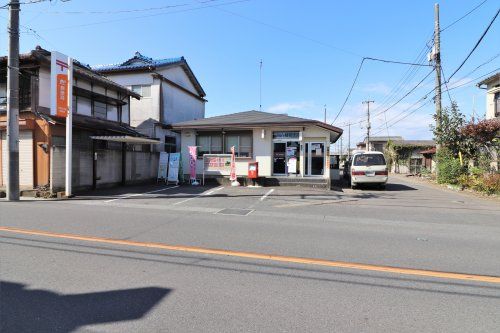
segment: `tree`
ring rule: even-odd
[[[460,112],[456,102],[452,102],[451,107],[445,107],[441,113],[441,120],[438,126],[431,125],[434,135],[436,143],[448,148],[448,149],[454,157],[458,157],[459,153],[465,151],[464,141],[465,137],[461,130],[461,128],[466,124],[466,117]],[[437,121],[437,115],[433,116]]]

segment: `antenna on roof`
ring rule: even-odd
[[[261,58],[260,62],[259,75],[259,111],[262,111],[262,66],[263,62]]]

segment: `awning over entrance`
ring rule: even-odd
[[[156,139],[141,137],[136,137],[124,135],[125,136],[91,136],[91,139],[96,140],[100,140],[118,142],[134,144],[157,144],[161,143],[160,140]]]

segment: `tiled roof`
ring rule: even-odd
[[[315,125],[340,134],[342,133],[342,129],[336,127],[316,120],[289,116],[285,114],[278,114],[252,110],[251,111],[247,111],[201,119],[188,121],[172,124],[172,128],[176,129],[189,128],[214,128],[242,126],[265,126],[294,125],[298,126],[309,125]]]
[[[180,64],[186,60],[182,57],[169,58],[161,59],[154,59],[143,55],[139,52],[136,52],[134,56],[124,62],[116,64],[104,65],[97,65],[93,66],[93,69],[99,72],[105,72],[120,71],[133,70],[146,69],[151,67],[155,68],[163,66],[175,64]]]

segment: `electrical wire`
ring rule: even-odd
[[[336,115],[332,123],[333,124],[339,116],[343,110],[351,94],[356,82],[358,78],[363,65],[365,60],[365,58],[364,57],[361,61],[359,66],[355,77],[349,90],[348,94],[345,99],[344,102],[339,111]]]
[[[442,32],[446,30],[460,21],[482,6],[482,5],[488,1],[489,0],[485,0],[483,1],[473,8],[468,12],[462,16],[446,26],[439,31]]]
[[[481,42],[500,13],[500,9],[498,9],[496,13],[490,22],[486,29],[481,36],[472,49],[467,56],[453,73],[453,74],[450,75],[449,80],[460,70],[468,59],[469,59],[473,52],[474,52]]]

